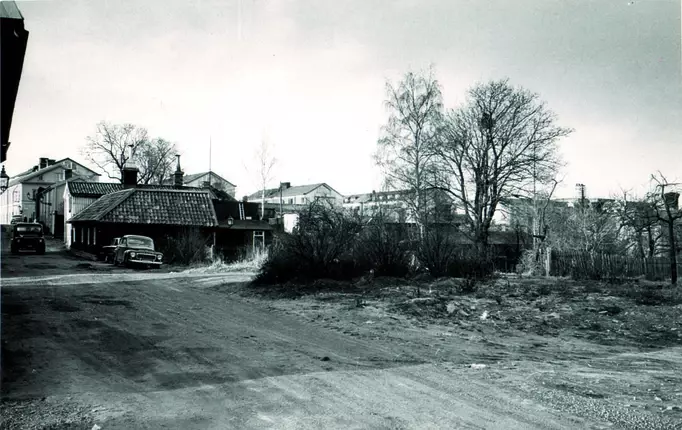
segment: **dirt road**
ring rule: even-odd
[[[29,255],[3,261],[3,276],[7,268],[18,276],[2,279],[2,428],[92,428],[95,423],[103,429],[157,428],[246,429],[396,428],[546,429],[613,428],[610,422],[579,417],[582,403],[572,402],[573,408],[552,408],[500,381],[499,375],[445,362],[422,362],[420,351],[389,342],[361,340],[276,311],[259,302],[223,293],[229,285],[243,282],[250,275],[190,276],[129,272],[78,274],[62,277],[25,272]],[[73,264],[54,254],[52,264],[58,268]],[[639,428],[673,428],[661,420]]]

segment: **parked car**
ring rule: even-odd
[[[37,223],[25,223],[17,223],[12,226],[11,239],[11,254],[17,254],[23,250],[31,250],[36,252],[39,254],[44,254],[46,246],[45,243],[42,225]]]
[[[113,263],[115,251],[120,242],[120,238],[114,238],[110,245],[103,246],[98,257],[105,262],[109,263],[109,262]]]
[[[128,267],[135,265],[144,265],[148,267],[159,267],[162,265],[163,253],[155,251],[154,242],[151,238],[145,236],[133,235],[126,235],[121,237],[118,244],[115,249],[113,259],[114,265],[122,265]]]

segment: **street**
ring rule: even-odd
[[[155,428],[312,428],[480,428],[519,429],[606,428],[606,423],[588,422],[570,413],[550,409],[474,374],[439,363],[426,363],[419,359],[419,351],[401,350],[400,345],[361,340],[278,313],[261,303],[225,293],[225,289],[249,279],[250,274],[193,275],[124,271],[108,273],[73,273],[73,260],[54,251],[43,256],[25,255],[3,259],[2,271],[16,275],[2,282],[2,370],[3,428],[51,428],[53,422],[80,423],[60,428],[91,428],[95,423],[106,429]],[[32,264],[50,265],[45,272]],[[55,276],[61,267],[63,276]]]

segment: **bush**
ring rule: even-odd
[[[535,250],[530,249],[523,251],[519,263],[517,267],[517,273],[528,276],[538,276],[545,275],[545,268],[542,261],[542,258],[538,259]]]
[[[208,248],[210,242],[209,238],[205,236],[197,229],[186,229],[175,236],[166,236],[159,245],[159,249],[164,255],[164,262],[168,264],[176,264],[187,265],[206,261],[209,255]]]
[[[456,259],[458,248],[454,235],[442,228],[426,229],[423,238],[418,247],[417,256],[423,266],[427,268],[430,274],[436,278],[448,275],[449,269]]]
[[[360,236],[355,248],[355,257],[358,267],[369,268],[373,269],[376,276],[404,277],[408,274],[410,266],[410,256],[406,244],[401,239],[398,231],[391,230],[385,221],[383,216],[379,213],[369,224],[365,226]]]
[[[449,276],[459,278],[472,278],[478,280],[482,280],[491,278],[495,271],[493,260],[488,256],[482,256],[475,250],[471,248],[468,249],[460,248],[455,254],[448,266],[446,274]]]
[[[360,219],[337,210],[323,202],[312,202],[306,209],[299,213],[298,224],[291,234],[283,233],[275,237],[268,256],[254,282],[258,284],[271,284],[282,283],[296,279],[307,280],[322,279],[326,278],[339,280],[350,279],[360,275],[365,268],[358,265],[353,259],[353,250],[362,229]]]

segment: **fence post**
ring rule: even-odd
[[[545,270],[545,276],[549,278],[551,271],[551,255],[552,257],[551,247],[547,247],[546,250]]]

